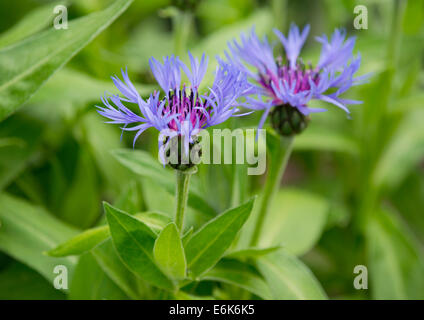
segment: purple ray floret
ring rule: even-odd
[[[248,108],[255,110],[261,110],[265,111],[260,123],[260,128],[271,109],[275,106],[287,104],[299,110],[302,114],[307,115],[312,113],[326,111],[325,109],[308,107],[308,103],[313,99],[320,100],[333,104],[349,113],[346,104],[357,104],[361,101],[343,99],[339,97],[351,87],[366,82],[369,76],[354,77],[361,64],[361,58],[359,54],[355,57],[352,52],[356,41],[354,37],[347,38],[344,31],[336,29],[330,40],[324,35],[315,39],[322,44],[322,51],[317,67],[306,67],[299,56],[310,30],[309,24],[301,31],[297,25],[292,24],[287,37],[278,30],[274,30],[284,49],[285,53],[284,57],[274,57],[273,48],[265,37],[261,42],[253,28],[248,36],[242,33],[240,43],[235,40],[228,44],[229,51],[224,53],[230,63],[246,73],[251,81],[255,86],[255,90],[258,95],[258,99],[248,98],[243,105]]]
[[[193,141],[193,137],[203,129],[222,123],[232,116],[237,116],[240,99],[253,92],[253,85],[248,82],[247,75],[236,66],[219,59],[214,81],[212,87],[204,92],[199,92],[199,87],[207,69],[208,59],[204,54],[200,60],[189,54],[190,68],[177,57],[164,57],[162,63],[152,57],[149,61],[152,73],[163,91],[163,96],[159,90],[154,92],[146,99],[142,98],[129,78],[127,70],[122,70],[122,80],[115,76],[111,78],[122,95],[105,95],[102,99],[104,106],[97,106],[99,114],[109,119],[106,123],[121,124],[123,131],[137,131],[133,142],[147,129],[152,127],[161,132],[159,141],[160,145],[165,137],[183,136],[185,146]],[[181,84],[182,70],[189,80],[189,85]],[[133,112],[129,105],[138,107],[139,112]]]

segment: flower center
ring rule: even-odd
[[[293,94],[296,94],[300,92],[310,90],[311,88],[310,81],[313,81],[317,86],[320,80],[319,75],[319,71],[313,69],[312,66],[306,67],[304,63],[298,62],[295,69],[290,68],[289,64],[283,64],[278,60],[277,61],[278,70],[277,68],[277,75],[268,69],[266,74],[260,74],[260,84],[268,90],[272,95],[277,102],[281,99],[278,99],[274,88],[279,89],[282,84],[287,83],[288,87],[291,88],[293,87]]]
[[[180,115],[168,123],[168,127],[172,130],[178,131],[179,125],[186,121],[190,121],[193,127],[202,128],[207,122],[207,117],[206,113],[210,115],[212,108],[200,98],[197,92],[196,93],[191,89],[189,90],[190,94],[188,96],[185,86],[182,90],[179,89],[175,89],[169,92],[169,96],[167,100],[166,104],[162,112],[163,115],[167,114],[171,115],[176,114]]]

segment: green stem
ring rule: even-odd
[[[174,51],[177,56],[180,56],[185,53],[186,47],[187,49],[187,44],[190,33],[192,22],[192,16],[191,12],[186,11],[178,10],[173,18],[174,40]]]
[[[175,223],[181,235],[183,233],[184,221],[184,216],[187,205],[188,194],[189,190],[189,183],[191,172],[185,172],[180,170],[176,170],[176,204],[175,219]]]
[[[398,0],[393,0],[393,13],[392,22],[389,41],[388,42],[387,62],[389,68],[395,68],[399,54],[401,46],[402,27],[402,23],[404,16],[406,1]]]
[[[270,162],[270,166],[265,184],[264,189],[259,208],[258,215],[250,245],[253,247],[257,246],[262,230],[263,225],[272,199],[278,189],[292,151],[294,137],[289,138],[281,137],[280,140],[280,145],[273,155]]]
[[[272,0],[271,3],[271,8],[273,13],[274,23],[275,27],[278,29],[282,32],[286,31],[287,17],[288,7],[287,0]]]
[[[369,126],[371,131],[364,136],[364,149],[366,152],[364,156],[368,160],[364,164],[363,182],[362,183],[363,188],[359,195],[361,201],[358,213],[355,217],[355,226],[364,231],[368,224],[368,219],[377,212],[376,208],[379,204],[380,192],[380,186],[375,186],[371,178],[376,165],[382,152],[384,145],[381,141],[386,141],[387,135],[387,126],[389,114],[389,108],[394,92],[394,83],[402,41],[402,22],[404,18],[406,2],[401,0],[393,0],[392,22],[387,51],[387,70],[384,74],[384,91],[378,96],[379,107],[372,106],[377,115],[373,116],[373,126]],[[367,118],[363,122],[368,125],[369,118],[369,114],[363,113]]]

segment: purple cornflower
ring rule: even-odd
[[[232,116],[237,116],[239,101],[244,95],[251,93],[253,86],[249,83],[245,74],[233,65],[220,60],[217,68],[213,85],[203,94],[199,94],[199,86],[207,70],[208,58],[203,55],[200,61],[189,53],[191,68],[187,67],[178,57],[163,57],[163,64],[152,57],[149,61],[151,70],[158,83],[165,93],[162,98],[159,90],[153,92],[147,100],[143,100],[129,79],[127,71],[122,70],[123,81],[116,76],[111,78],[122,95],[105,95],[102,99],[104,107],[97,106],[99,114],[109,119],[108,123],[123,125],[122,131],[137,131],[133,141],[133,146],[137,139],[146,129],[154,127],[161,133],[159,137],[159,146],[161,146],[164,140],[168,141],[172,138],[178,136],[183,137],[185,151],[189,150],[189,144],[194,142],[193,137],[203,129],[222,123]],[[140,114],[136,114],[123,103],[133,104],[139,107]],[[191,85],[181,84],[181,70],[185,73]]]
[[[236,40],[228,44],[230,53],[224,52],[229,62],[246,73],[255,82],[258,99],[248,98],[244,106],[251,109],[265,110],[258,128],[262,127],[272,107],[285,105],[297,109],[303,116],[307,116],[311,113],[326,111],[326,109],[309,107],[308,103],[314,99],[320,100],[331,103],[349,113],[347,104],[358,104],[362,101],[341,99],[340,95],[345,92],[352,86],[365,82],[368,76],[354,77],[355,72],[359,69],[361,58],[359,54],[354,58],[353,51],[355,40],[354,36],[346,39],[345,31],[336,29],[330,41],[324,36],[315,39],[322,44],[322,52],[316,68],[309,65],[307,68],[299,57],[300,52],[306,40],[310,29],[308,24],[301,33],[296,25],[292,24],[287,38],[278,30],[274,28],[274,32],[284,47],[285,53],[285,64],[282,57],[275,58],[273,52],[274,45],[270,45],[266,37],[262,41],[258,38],[253,28],[249,36],[242,34],[240,44]],[[254,67],[255,72],[248,68],[243,62]]]

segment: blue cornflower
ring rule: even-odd
[[[104,106],[97,106],[99,114],[111,120],[106,123],[121,124],[123,131],[137,131],[132,145],[145,130],[152,127],[157,129],[160,133],[159,138],[159,147],[164,141],[168,141],[174,137],[183,137],[185,151],[189,151],[189,143],[193,143],[193,139],[201,130],[221,123],[233,116],[237,116],[239,102],[242,97],[252,92],[253,86],[249,83],[245,74],[234,66],[219,59],[214,81],[212,87],[207,90],[203,94],[199,93],[199,86],[207,70],[208,58],[203,55],[200,61],[189,53],[190,69],[177,57],[164,57],[162,63],[152,57],[149,61],[151,70],[156,80],[164,92],[162,98],[160,91],[153,92],[148,99],[144,100],[140,95],[130,80],[127,71],[122,70],[123,81],[116,76],[111,78],[122,95],[105,95],[102,99]],[[185,73],[190,83],[189,87],[181,83],[181,70]],[[137,114],[123,104],[128,103],[137,106],[141,114]]]
[[[285,54],[284,63],[281,57],[275,58],[273,52],[274,46],[269,43],[266,37],[261,41],[252,29],[249,36],[242,34],[240,43],[235,40],[228,44],[230,52],[224,52],[229,62],[246,73],[254,82],[258,99],[249,97],[243,105],[251,109],[264,111],[259,127],[263,125],[269,113],[276,106],[283,106],[298,110],[301,117],[305,117],[312,113],[326,111],[326,109],[309,107],[308,103],[314,99],[321,100],[333,104],[349,113],[347,104],[358,104],[362,101],[341,99],[340,95],[345,92],[352,86],[364,83],[369,76],[353,77],[360,65],[361,59],[360,55],[354,56],[353,51],[355,40],[354,36],[346,39],[345,31],[336,29],[329,41],[325,35],[315,39],[322,44],[322,51],[318,64],[315,68],[311,66],[306,67],[299,56],[310,29],[308,24],[301,32],[296,25],[292,24],[287,37],[275,28],[274,32],[284,47]],[[253,71],[245,63],[257,69]],[[293,110],[288,110],[291,114]]]

